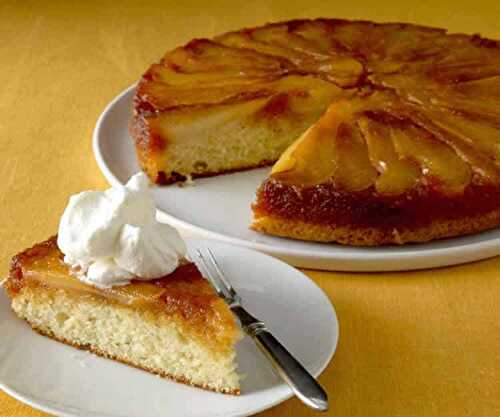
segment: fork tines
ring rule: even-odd
[[[196,249],[196,254],[200,262],[200,265],[202,272],[206,277],[214,288],[218,295],[226,300],[226,301],[231,302],[237,298],[237,294],[232,286],[225,277],[223,272],[215,256],[210,248],[207,248],[206,251],[209,256],[205,256],[200,249]]]

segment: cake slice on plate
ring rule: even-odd
[[[131,180],[127,186],[102,192],[85,192],[73,197],[61,221],[59,238],[53,237],[24,251],[13,258],[8,278],[4,286],[11,300],[14,312],[29,323],[34,330],[53,339],[138,368],[194,386],[223,393],[240,394],[239,378],[236,368],[235,344],[241,337],[241,332],[229,308],[215,293],[196,267],[183,256],[183,242],[173,228],[156,222],[152,202],[146,194],[147,181],[141,173],[140,181]]]
[[[8,279],[5,286],[12,301],[12,308],[19,317],[26,320],[33,329],[44,335],[81,349],[89,350],[98,355],[119,361],[180,382],[215,391],[232,394],[240,394],[239,379],[236,368],[234,343],[240,338],[240,331],[228,307],[213,291],[194,264],[190,263],[180,266],[171,275],[148,282],[133,281],[129,284],[108,289],[100,289],[81,282],[70,274],[69,267],[63,263],[63,256],[54,237],[17,255],[13,258]]]

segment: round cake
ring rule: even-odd
[[[265,233],[299,239],[358,245],[403,244],[472,233],[499,226],[500,220],[500,43],[476,35],[448,34],[446,30],[406,24],[329,19],[291,21],[228,33],[212,39],[196,39],[170,52],[148,69],[139,82],[134,99],[134,113],[130,125],[141,167],[156,184],[163,184],[277,163],[257,192],[252,229]]]

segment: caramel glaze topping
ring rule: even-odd
[[[25,286],[67,290],[77,296],[91,296],[121,305],[146,310],[151,314],[153,319],[166,315],[177,321],[182,329],[215,349],[229,349],[239,337],[239,332],[233,316],[222,300],[215,293],[194,264],[188,263],[180,266],[170,275],[150,281],[133,281],[128,285],[114,287],[102,290],[83,283],[70,274],[69,268],[63,261],[63,255],[57,246],[57,237],[52,237],[46,241],[24,251],[12,258],[9,277],[5,286],[11,298],[16,297]],[[182,326],[187,322],[190,326]]]
[[[439,185],[414,188],[412,190],[396,196],[383,196],[377,193],[374,187],[353,193],[339,192],[331,182],[308,188],[291,186],[270,178],[258,189],[257,200],[253,207],[256,218],[269,215],[277,216],[282,218],[335,226],[372,227],[380,229],[406,228],[413,230],[437,220],[449,220],[469,215],[474,216],[496,210],[500,205],[500,195],[496,187],[489,185],[468,185],[461,195],[446,195],[441,192]]]
[[[398,194],[417,194],[438,188],[445,195],[461,194],[472,188],[500,184],[500,43],[477,35],[449,34],[443,29],[396,23],[381,24],[365,21],[350,21],[335,19],[289,21],[227,33],[212,39],[197,39],[168,53],[145,73],[140,82],[135,97],[135,125],[148,124],[147,120],[178,109],[195,108],[242,102],[268,97],[270,103],[286,103],[286,97],[297,93],[297,87],[304,95],[309,93],[309,85],[296,86],[296,82],[282,83],[289,78],[312,77],[335,86],[343,91],[320,120],[283,155],[273,171],[273,179],[289,185],[305,188],[325,184],[341,193],[374,190],[375,195],[385,197]],[[135,135],[137,142],[152,153],[140,158],[147,171],[147,161],[154,160],[156,137],[150,131]],[[271,121],[280,106],[263,106]]]

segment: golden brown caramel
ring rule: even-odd
[[[476,35],[448,34],[446,30],[407,24],[329,19],[289,21],[227,33],[210,40],[197,40],[166,54],[161,62],[152,66],[140,81],[135,98],[135,113],[132,128],[141,165],[156,183],[169,183],[181,180],[188,175],[207,176],[269,164],[282,154],[271,173],[271,178],[262,185],[254,209],[256,219],[267,217],[260,231],[314,240],[313,232],[307,233],[307,227],[325,223],[346,226],[342,243],[360,241],[349,237],[349,227],[368,225],[397,229],[400,225],[429,224],[440,219],[442,231],[434,230],[431,234],[434,239],[491,227],[499,223],[494,210],[500,199],[500,43]],[[257,144],[267,139],[271,150],[277,138],[286,138],[287,150],[264,156],[250,163],[231,162],[232,166],[200,172],[187,169],[179,174],[172,166],[178,161],[168,153],[185,143],[188,150],[194,136],[200,146],[216,137],[225,149],[250,149],[253,139]],[[229,111],[235,127],[218,136],[219,131],[199,129]],[[464,215],[452,226],[446,224],[446,212]],[[304,110],[312,107],[319,110],[311,123]],[[383,243],[399,243],[398,233],[382,239]],[[334,231],[328,236],[323,230],[321,241],[338,240]],[[248,135],[244,146],[239,147],[241,131]],[[179,138],[177,127],[181,123],[186,134]],[[425,240],[426,229],[421,229],[417,241]],[[308,120],[288,137],[296,123]],[[474,218],[477,226],[465,227],[459,223],[469,223]],[[293,219],[300,223],[287,225],[284,219]],[[336,86],[337,91],[329,90],[326,85]],[[478,218],[489,215],[488,222]]]
[[[325,115],[288,149],[274,166],[271,175],[275,179],[292,184],[303,186],[311,186],[325,182],[331,178],[339,189],[353,190],[358,191],[369,187],[373,182],[376,176],[376,172],[369,162],[365,143],[357,127],[354,123],[356,101],[341,100],[330,106]]]
[[[420,174],[424,182],[430,180],[438,183],[443,193],[452,193],[462,192],[465,187],[469,184],[471,177],[468,165],[458,157],[454,151],[445,144],[438,141],[426,132],[413,126],[403,128],[391,128],[391,138],[394,144],[396,151],[401,158],[410,160],[413,159],[419,163],[421,169]]]
[[[47,249],[43,255],[29,256],[22,257],[20,268],[22,273],[22,278],[25,283],[34,283],[54,288],[96,295],[117,301],[124,304],[137,306],[157,302],[163,294],[166,291],[160,287],[147,283],[135,282],[129,285],[112,287],[108,289],[99,289],[93,286],[85,284],[79,280],[71,273],[69,268],[63,261],[62,253],[57,248],[55,241],[49,240],[52,244],[47,245]]]
[[[269,177],[257,191],[257,199],[252,208],[257,219],[269,217],[291,221],[297,221],[316,226],[324,225],[334,227],[343,227],[362,230],[371,228],[391,234],[395,230],[419,231],[435,222],[444,222],[486,216],[490,213],[497,213],[500,205],[500,196],[494,186],[471,184],[464,189],[463,194],[442,194],[440,185],[430,182],[424,186],[420,186],[399,194],[383,195],[377,192],[374,187],[358,192],[342,192],[336,189],[332,183],[325,183],[321,185],[302,189],[298,193],[297,188]],[[393,238],[381,242],[375,241],[369,244],[399,243]],[[343,243],[351,243],[347,237]],[[489,228],[494,227],[490,223]]]
[[[367,117],[361,117],[358,121],[359,126],[364,137],[367,143],[369,156],[371,162],[378,172],[379,175],[375,182],[375,189],[382,195],[396,195],[405,192],[415,186],[419,178],[420,171],[418,165],[409,159],[401,158],[396,152],[391,136],[390,128],[384,124],[373,120]]]
[[[284,22],[223,34],[211,40],[195,40],[166,54],[159,64],[153,64],[140,82],[135,99],[136,116],[133,130],[141,163],[155,181],[175,181],[177,177],[159,175],[164,160],[161,155],[168,150],[170,123],[163,114],[193,106],[194,113],[204,106],[247,102],[269,96],[271,103],[286,103],[301,95],[308,95],[314,100],[325,100],[316,93],[326,87],[316,88],[313,78],[342,87],[347,94],[329,94],[334,104],[319,122],[321,129],[311,128],[283,156],[273,171],[274,177],[298,186],[309,187],[331,180],[340,189],[359,191],[373,185],[382,193],[391,194],[425,183],[431,177],[448,192],[459,192],[472,180],[470,172],[479,176],[476,181],[500,183],[500,176],[496,162],[499,156],[498,139],[500,130],[500,50],[498,42],[475,36],[448,35],[445,30],[406,24],[377,24],[372,22],[331,19],[315,19]],[[392,128],[371,133],[371,123],[357,124],[360,118],[380,122]],[[384,152],[382,143],[395,141],[400,152],[391,153],[394,145]],[[290,119],[302,117],[299,111],[286,113]],[[401,132],[401,118],[409,126],[406,134]],[[256,104],[255,113],[262,114],[261,110]],[[164,146],[154,148],[161,139]],[[408,131],[417,136],[408,139]],[[268,115],[271,119],[276,114],[272,111]],[[328,138],[321,138],[322,131]]]
[[[83,283],[70,273],[68,266],[63,261],[63,255],[57,246],[57,237],[53,237],[15,256],[12,261],[6,288],[12,298],[19,294],[25,286],[40,286],[63,290],[76,296],[90,296],[130,307],[148,310],[156,316],[166,314],[179,322],[180,327],[187,321],[186,331],[190,332],[194,337],[201,338],[208,344],[218,349],[230,348],[238,336],[238,330],[233,316],[223,301],[215,294],[210,285],[203,277],[195,265],[190,263],[180,266],[171,274],[161,278],[146,282],[134,281],[127,285],[113,287],[109,289],[100,289]]]

